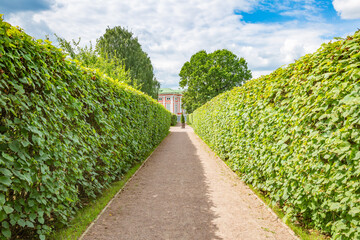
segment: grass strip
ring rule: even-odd
[[[281,208],[279,206],[275,205],[274,206],[271,204],[271,200],[260,191],[256,189],[251,185],[247,184],[252,191],[280,218],[289,228],[291,228],[298,237],[303,240],[323,240],[330,239],[330,237],[324,235],[320,232],[316,230],[311,229],[307,229],[298,224],[294,223],[287,219],[284,219],[285,215]],[[242,173],[236,173],[240,178],[241,174]],[[227,165],[230,167],[228,164]]]
[[[113,183],[110,188],[106,189],[100,197],[91,202],[85,207],[79,210],[76,215],[67,227],[58,230],[53,233],[50,237],[50,239],[58,240],[62,240],[69,239],[69,240],[78,239],[87,228],[91,222],[95,220],[98,215],[107,204],[115,195],[119,191],[122,189],[125,184],[141,165],[142,161],[133,167],[125,174],[121,180]]]

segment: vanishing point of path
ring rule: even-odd
[[[262,202],[207,146],[187,125],[184,130],[178,126],[170,128],[170,133],[154,152],[144,165],[90,228],[82,239],[87,240],[150,240],[173,239],[195,240],[226,239],[230,240],[247,239],[279,239],[290,240],[296,238],[289,228],[280,221]]]

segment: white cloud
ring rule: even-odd
[[[335,9],[340,15],[342,19],[360,19],[360,1],[358,0],[333,0],[333,5]]]
[[[290,22],[279,24],[249,24],[241,21],[241,16],[234,14],[234,10],[249,11],[255,7],[258,1],[238,0],[215,0],[211,1],[195,0],[190,1],[164,0],[124,0],[120,1],[114,0],[103,1],[99,0],[56,0],[51,9],[35,13],[17,14],[12,14],[9,23],[21,25],[29,35],[34,34],[37,30],[29,25],[34,24],[38,30],[42,26],[49,32],[53,32],[69,40],[82,37],[82,44],[86,44],[91,40],[94,45],[97,38],[103,35],[107,26],[111,27],[118,26],[126,27],[138,37],[144,51],[148,53],[153,63],[157,79],[162,83],[162,87],[177,87],[179,79],[178,74],[182,66],[196,52],[203,49],[209,52],[219,49],[227,48],[237,55],[246,59],[249,67],[254,73],[254,77],[267,73],[298,58],[306,53],[316,50],[324,40],[322,36],[330,33],[332,29],[331,25],[317,23],[301,27],[297,22]]]
[[[8,16],[5,16],[5,20],[11,23],[12,25],[17,26],[25,30],[26,33],[36,38],[45,38],[45,36],[51,37],[52,33],[51,29],[49,27],[44,20],[35,20],[31,14],[30,18],[28,12],[20,12],[15,14],[10,14],[8,20],[6,17]]]
[[[257,78],[264,75],[270,74],[272,71],[254,71],[253,70],[252,75],[253,78]]]

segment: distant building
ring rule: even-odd
[[[159,91],[158,98],[158,102],[160,103],[168,110],[172,113],[176,114],[178,118],[178,122],[180,122],[181,114],[183,112],[185,117],[185,110],[182,109],[182,96],[183,98],[182,90],[176,90],[168,88],[160,88]]]

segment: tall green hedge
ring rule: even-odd
[[[354,35],[341,40],[322,45],[315,53],[306,55],[295,62],[268,75],[249,81],[245,84],[221,95],[196,110],[190,118],[196,131],[222,159],[229,161],[234,171],[239,171],[246,182],[267,193],[269,197],[286,211],[287,217],[328,233],[335,239],[360,239],[360,85],[360,34],[358,30]]]
[[[177,122],[177,115],[175,114],[171,114],[171,126],[176,126]]]
[[[67,61],[62,51],[54,47],[47,41],[36,40],[0,19],[0,218],[1,238],[11,238],[29,239],[31,235],[43,239],[55,223],[66,223],[80,205],[81,200],[92,198],[115,180],[119,178],[136,162],[143,160],[152,149],[167,135],[170,124],[171,114],[164,107],[148,96],[118,81],[105,77],[94,70],[84,68],[73,62]]]
[[[193,114],[188,114],[187,117],[187,124],[190,125],[192,124],[193,120]]]

